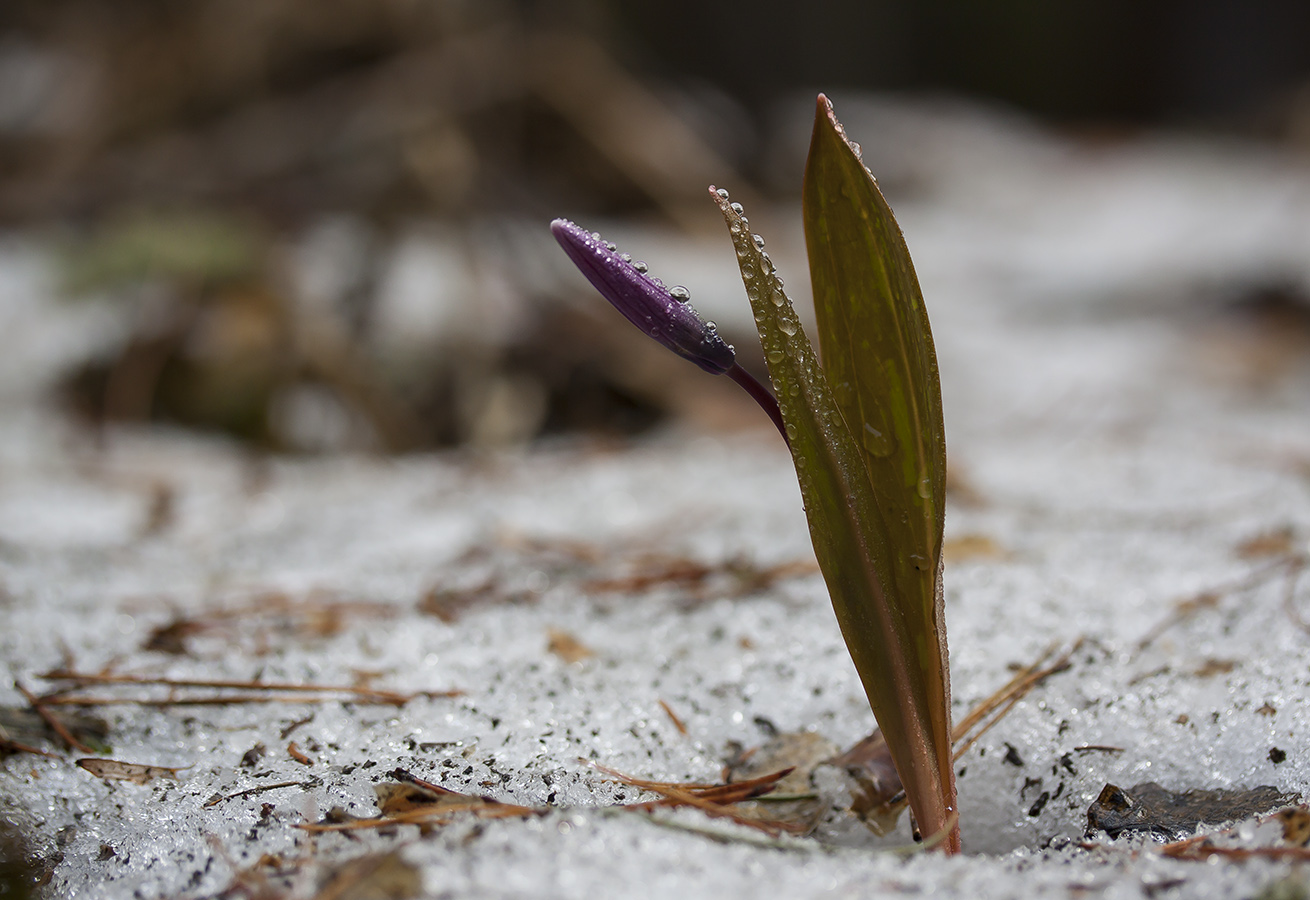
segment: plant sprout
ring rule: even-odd
[[[928,318],[908,250],[892,212],[824,96],[820,95],[803,185],[803,212],[821,358],[810,342],[759,235],[752,233],[744,211],[723,189],[709,188],[728,226],[774,388],[772,394],[736,364],[734,350],[689,306],[686,288],[665,286],[615,246],[563,219],[551,223],[556,239],[600,293],[631,321],[674,352],[714,374],[729,374],[764,408],[787,440],[800,484],[813,546],[846,642],[922,834],[940,836],[946,853],[960,851],[951,737],[948,658],[942,599],[942,547],[946,461],[939,378]]]

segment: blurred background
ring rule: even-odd
[[[603,231],[672,282],[683,282],[756,368],[751,323],[707,184],[725,185],[780,242],[779,263],[802,300],[806,278],[796,210],[815,93],[828,91],[895,205],[932,197],[935,188],[985,176],[968,155],[998,130],[1065,147],[1107,149],[1165,130],[1275,147],[1283,160],[1310,153],[1310,5],[1290,2],[842,0],[736,3],[695,0],[8,0],[0,6],[0,238],[9,286],[0,285],[10,382],[34,385],[88,425],[155,422],[224,433],[263,450],[306,452],[514,446],[559,433],[621,439],[678,419],[709,428],[768,427],[747,400],[643,338],[589,290],[551,241],[546,224],[561,214]],[[69,329],[55,329],[24,303],[50,278]],[[34,275],[23,267],[33,251],[45,260]]]

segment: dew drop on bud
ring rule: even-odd
[[[706,330],[711,333],[717,333],[717,324],[713,321],[706,321],[705,326]]]
[[[932,492],[932,486],[930,478],[925,474],[918,482],[917,491],[920,497],[926,500],[931,498]]]
[[[730,205],[730,209],[739,216],[743,215],[744,211],[744,207],[739,202],[734,202]]]
[[[617,245],[612,242],[605,242],[605,248],[611,252],[617,251]]]
[[[780,308],[784,305],[785,301],[783,294],[779,291],[773,291],[771,297],[771,299],[774,306]]]
[[[850,142],[850,147],[854,154],[858,158],[862,158],[862,149],[860,144],[856,142]]]
[[[680,303],[686,303],[690,301],[691,297],[691,293],[685,286],[679,285],[675,285],[669,289],[670,296],[676,301]]]
[[[643,274],[647,272],[649,267],[644,261],[636,261],[632,263],[633,268],[638,272]]]
[[[632,263],[632,258],[631,254],[625,252],[619,254],[619,259],[625,263]]]
[[[797,329],[796,323],[791,318],[784,318],[780,316],[778,322],[779,329],[788,336],[795,336]]]
[[[753,240],[757,248],[762,250],[765,245],[765,239],[760,235],[757,234],[753,236]]]
[[[767,355],[769,362],[776,365],[784,359],[785,355],[783,351],[778,349],[775,349],[768,352]]]
[[[729,193],[726,189],[720,188],[716,192],[717,196],[726,201],[729,197]]]

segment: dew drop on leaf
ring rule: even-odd
[[[894,439],[886,432],[878,429],[866,421],[863,426],[862,442],[866,450],[876,457],[888,457],[894,449]]]
[[[795,322],[791,319],[780,316],[778,322],[779,329],[788,336],[792,336],[796,334],[797,326]]]

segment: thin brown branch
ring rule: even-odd
[[[1026,694],[1047,678],[1070,668],[1072,655],[1081,647],[1084,639],[1080,638],[1074,645],[1049,666],[1035,671],[1030,667],[1000,693],[999,699],[995,695],[982,705],[995,709],[999,704],[1004,704],[996,714],[978,730],[968,737],[955,751],[952,761],[957,761],[988,731],[1001,721]],[[965,718],[972,728],[982,717],[975,718],[971,715]],[[1049,652],[1040,659],[1045,659]],[[994,705],[991,700],[998,700]]]
[[[41,675],[43,679],[50,681],[67,681],[73,688],[94,685],[150,685],[183,688],[276,691],[291,693],[344,693],[375,703],[391,704],[399,706],[420,695],[434,696],[425,692],[414,694],[405,694],[355,686],[346,686],[264,682],[245,680],[174,679],[145,676],[81,673],[64,670],[56,670]],[[451,696],[450,691],[435,696]]]
[[[273,784],[254,787],[226,795],[217,795],[208,800],[202,805],[205,809],[226,801],[254,795],[277,789],[294,786],[306,788],[314,786],[315,782],[286,781]]]
[[[119,697],[96,697],[79,695],[48,697],[42,699],[46,706],[74,706],[97,707],[132,705],[155,708],[168,708],[176,706],[217,706],[233,704],[251,704],[274,703],[301,704],[339,702],[343,699],[338,695],[317,696],[307,695],[245,695],[235,694],[226,696],[157,698]],[[398,705],[389,700],[369,700],[360,698],[357,702],[387,705]]]
[[[687,727],[680,717],[676,714],[668,703],[661,699],[657,701],[659,705],[671,721],[678,732],[682,735],[688,735]]]
[[[70,748],[82,753],[96,753],[97,751],[75,737],[59,719],[45,707],[45,702],[33,694],[20,683],[15,680],[14,685],[29,703],[33,709]]]
[[[27,753],[41,756],[52,759],[61,759],[58,755],[4,737],[0,737],[0,751],[7,753]]]
[[[1231,594],[1252,590],[1262,585],[1271,575],[1289,564],[1289,557],[1281,557],[1223,585],[1202,592],[1177,602],[1171,612],[1147,632],[1136,644],[1136,652],[1141,653],[1165,632],[1190,618],[1202,610],[1215,608],[1223,598]],[[1291,562],[1299,563],[1299,557],[1290,557]]]

